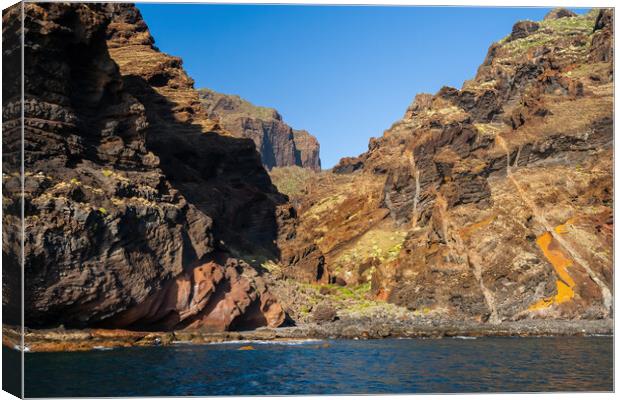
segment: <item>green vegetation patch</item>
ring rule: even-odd
[[[276,167],[271,170],[270,174],[272,181],[281,193],[285,194],[290,197],[300,194],[306,187],[308,180],[316,175],[315,172],[307,168],[303,168],[296,166],[290,166],[286,167]]]
[[[545,20],[539,22],[541,29],[548,28],[557,33],[562,33],[562,34],[574,32],[575,33],[581,33],[588,34],[592,32],[596,18],[596,14],[591,14],[589,13],[585,15],[574,17]]]
[[[539,21],[540,27],[538,31],[524,38],[508,42],[509,35],[499,41],[503,48],[509,51],[515,55],[521,55],[526,53],[529,49],[546,45],[558,40],[559,36],[578,35],[591,35],[596,18],[596,14],[590,13],[584,15],[573,17]]]
[[[342,269],[352,265],[356,266],[372,258],[378,259],[382,263],[391,261],[397,258],[402,248],[402,245],[406,236],[406,232],[404,231],[381,229],[374,229],[367,232],[351,247],[343,251],[333,264]]]

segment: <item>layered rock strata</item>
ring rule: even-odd
[[[541,22],[518,22],[508,37],[492,45],[475,78],[459,89],[444,87],[436,95],[418,94],[404,116],[379,138],[371,138],[368,151],[357,157],[343,159],[333,170],[337,177],[324,176],[308,185],[315,194],[303,194],[300,201],[307,206],[299,209],[301,233],[325,254],[328,280],[354,286],[371,281],[373,297],[407,307],[417,313],[490,322],[528,318],[589,319],[611,317],[613,270],[612,160],[613,156],[613,11],[605,9],[578,16],[566,10],[554,10]],[[330,234],[336,231],[353,233],[337,237]]]
[[[251,140],[234,138],[208,117],[179,59],[158,52],[137,8],[127,4],[29,3],[25,5],[25,233],[25,313],[27,326],[113,326],[151,329],[158,328],[202,327],[217,330],[280,325],[284,319],[283,311],[253,268],[230,257],[231,253],[260,252],[277,255],[275,209],[284,199],[271,183]],[[3,258],[17,260],[20,249],[11,241],[3,242]],[[2,203],[5,216],[16,217],[19,206],[13,198]],[[4,293],[9,303],[19,301],[12,293]],[[4,104],[3,113],[11,112]],[[11,18],[5,15],[5,26]]]

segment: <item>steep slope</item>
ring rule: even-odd
[[[27,326],[91,326],[163,329],[198,327],[215,330],[252,328],[263,325],[277,326],[285,319],[281,308],[254,269],[228,255],[235,251],[277,253],[273,243],[277,233],[275,210],[284,198],[274,189],[251,140],[232,138],[203,112],[196,92],[179,59],[158,52],[137,9],[128,4],[28,3],[26,9],[25,64],[25,205],[25,313]],[[10,241],[3,242],[3,257],[16,263],[20,248]],[[17,219],[20,205],[10,200],[3,202],[4,214]],[[4,293],[9,304],[20,301],[13,293]]]
[[[613,257],[612,170],[613,144],[613,11],[596,9],[581,17],[565,10],[555,10],[541,22],[523,21],[515,24],[510,36],[492,45],[475,78],[458,89],[443,87],[436,95],[419,94],[402,118],[381,136],[370,140],[369,151],[357,157],[343,159],[332,171],[307,182],[307,190],[296,198],[300,222],[297,237],[288,242],[298,248],[300,237],[307,246],[315,245],[325,258],[323,280],[351,285],[372,281],[372,295],[425,315],[493,322],[526,318],[603,318],[611,316]],[[314,266],[298,268],[292,263],[287,269],[289,276],[299,276],[302,269],[313,270]]]
[[[261,155],[264,165],[269,169],[274,167],[295,166],[293,165],[320,171],[319,144],[315,137],[311,135],[306,131],[293,129],[285,123],[279,113],[271,108],[256,106],[238,96],[222,94],[209,89],[199,89],[200,99],[210,118],[218,121],[226,129],[238,137],[244,137],[252,139]]]

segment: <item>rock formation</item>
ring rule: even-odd
[[[5,250],[11,249],[19,250],[21,245],[21,194],[22,190],[21,177],[21,164],[22,130],[21,117],[22,109],[21,105],[22,83],[21,50],[22,37],[21,2],[3,10],[3,31],[2,42],[3,52],[2,83],[3,87],[2,98],[2,142],[3,146],[2,173],[3,184],[2,188],[3,202],[2,233],[3,244],[2,267],[2,289],[3,323],[14,323],[21,320],[22,311],[21,304],[21,251],[10,255]]]
[[[320,171],[319,144],[316,138],[303,130],[294,130],[283,121],[281,116],[275,109],[256,106],[238,96],[221,94],[209,89],[199,89],[202,104],[211,119],[216,120],[226,129],[238,137],[244,137],[252,139],[261,155],[263,163],[267,168],[290,166],[295,165]]]
[[[505,39],[491,45],[477,75],[460,89],[444,87],[435,94],[418,94],[401,118],[380,137],[371,139],[366,153],[344,159],[331,171],[319,172],[318,143],[308,132],[291,130],[274,110],[251,105],[238,98],[195,89],[179,58],[159,52],[138,10],[129,4],[27,3],[25,26],[24,248],[26,325],[30,327],[100,327],[156,330],[201,329],[207,331],[238,330],[283,324],[285,305],[296,320],[330,322],[342,316],[334,305],[352,307],[363,295],[394,308],[393,318],[425,317],[484,324],[527,319],[603,319],[611,317],[613,294],[613,10],[603,9],[580,15],[556,8],[541,21],[519,21]],[[3,305],[7,323],[19,324],[21,178],[19,47],[9,45],[17,29],[19,8],[3,13],[3,61],[14,68],[4,70],[3,125],[3,231]],[[276,189],[264,167],[283,166],[271,175],[286,197]],[[315,308],[293,309],[300,300]]]
[[[299,237],[308,246],[314,244],[324,255],[326,280],[354,286],[371,281],[374,297],[407,307],[419,314],[494,322],[527,318],[590,319],[611,317],[613,257],[612,170],[613,148],[613,11],[597,9],[579,17],[566,10],[554,10],[541,22],[517,22],[509,36],[491,46],[475,78],[459,89],[444,87],[436,95],[419,94],[401,119],[379,138],[371,138],[368,151],[357,157],[343,159],[333,170],[334,174],[315,178],[298,200],[299,229],[292,246],[300,248]]]
[[[251,140],[234,138],[207,116],[180,59],[158,52],[137,8],[127,4],[29,3],[25,5],[25,220],[25,313],[27,326],[105,326],[167,329],[199,326],[216,330],[279,325],[285,318],[281,308],[254,269],[230,256],[264,253],[277,257],[275,210],[285,199],[271,183]],[[3,103],[5,142],[4,166],[13,155],[12,129],[17,103]],[[19,271],[19,241],[4,240],[3,258],[9,261],[8,274]],[[13,197],[2,202],[6,221],[13,222],[12,231],[19,226],[19,202]],[[20,300],[15,292],[4,291],[6,308]],[[20,54],[7,48],[3,56],[11,62]],[[14,180],[4,176],[4,187],[11,187]],[[5,27],[16,15],[4,14]]]

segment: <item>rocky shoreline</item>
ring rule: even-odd
[[[613,319],[599,320],[560,321],[554,320],[529,320],[505,322],[498,324],[479,323],[463,321],[456,325],[453,321],[443,321],[437,320],[392,322],[370,321],[348,321],[344,320],[321,324],[306,324],[298,326],[275,328],[263,328],[251,331],[207,332],[199,330],[189,330],[165,332],[147,332],[107,329],[93,329],[75,330],[55,329],[39,330],[25,329],[25,349],[30,352],[51,352],[86,351],[125,347],[167,346],[177,344],[197,344],[220,343],[234,341],[278,341],[320,339],[345,339],[358,340],[392,338],[429,338],[470,337],[512,337],[613,335]],[[19,329],[15,327],[3,327],[3,345],[15,349],[20,349]]]
[[[598,9],[579,15],[567,10],[553,10],[542,21],[517,21],[509,35],[492,45],[475,76],[459,89],[445,86],[434,94],[418,94],[403,116],[379,137],[370,139],[367,151],[328,170],[319,169],[318,142],[286,125],[276,111],[197,91],[180,58],[160,52],[138,8],[131,4],[31,4],[5,11],[3,31],[16,45],[3,53],[7,64],[21,65],[19,42],[25,47],[25,90],[14,84],[19,77],[8,74],[4,104],[3,205],[3,260],[4,344],[13,349],[24,345],[16,324],[26,324],[24,351],[68,351],[240,340],[357,339],[404,337],[584,335],[613,333],[613,9]],[[310,168],[264,169],[283,165],[304,165]],[[21,41],[13,32],[27,30]]]

